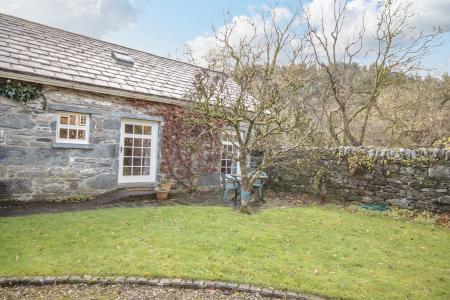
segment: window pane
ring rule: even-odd
[[[140,157],[138,158],[133,158],[133,166],[141,166],[141,159]]]
[[[67,138],[72,139],[77,139],[77,130],[75,129],[69,129],[69,137]]]
[[[150,168],[146,167],[143,167],[142,170],[142,175],[149,175]]]
[[[145,166],[150,166],[150,158],[143,158],[143,160],[142,165]]]
[[[123,164],[125,166],[131,166],[132,161],[131,157],[124,157]]]
[[[135,125],[134,128],[134,134],[142,134],[143,130],[142,125]]]
[[[132,156],[132,148],[130,147],[125,147],[124,150],[124,156]]]
[[[142,145],[142,139],[138,138],[137,138],[135,139],[134,140],[134,147],[141,147]]]
[[[141,175],[141,168],[139,167],[133,167],[133,176],[137,176]]]
[[[143,139],[143,147],[150,147],[150,141],[151,143],[150,139]]]
[[[69,130],[61,128],[59,133],[59,137],[62,139],[67,139],[68,131]]]
[[[85,140],[85,131],[83,130],[78,130],[78,139],[81,140]]]
[[[127,146],[132,146],[133,140],[132,138],[125,138],[124,141],[124,145]]]
[[[69,124],[72,125],[76,125],[76,115],[70,115]]]
[[[151,127],[149,126],[144,126],[144,135],[151,135]]]
[[[81,115],[80,117],[79,115],[79,123],[77,123],[81,126],[85,126],[86,124],[86,116]]]
[[[133,125],[131,124],[125,124],[125,133],[133,134]]]
[[[141,148],[134,148],[133,151],[133,156],[141,156],[142,154]]]
[[[142,151],[142,156],[147,157],[151,156],[150,155],[150,148],[143,148]]]
[[[68,116],[60,116],[60,124],[66,125],[68,124],[68,120],[69,120]]]
[[[124,167],[123,170],[123,175],[126,176],[130,176],[131,174],[131,169],[133,168],[129,167]]]

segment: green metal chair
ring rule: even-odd
[[[254,192],[256,193],[261,201],[264,201],[264,187],[268,177],[266,173],[265,172],[261,172],[260,177],[257,179],[255,181],[253,185]],[[251,174],[252,172],[248,173]]]
[[[236,177],[231,176],[221,173],[221,177],[223,188],[222,200],[224,203],[228,203],[228,193],[234,191],[234,195],[233,200],[237,200],[239,196],[240,190],[241,187],[239,182],[236,178]]]

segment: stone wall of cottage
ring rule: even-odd
[[[416,150],[400,149],[378,149],[343,147],[328,149],[318,149],[307,151],[299,151],[296,155],[298,159],[298,164],[272,170],[271,186],[275,189],[298,192],[311,193],[341,200],[371,203],[388,203],[402,208],[423,209],[438,211],[450,211],[450,150],[436,149],[420,149]]]
[[[118,188],[118,165],[121,118],[142,118],[160,120],[155,109],[147,105],[144,109],[130,105],[131,100],[110,96],[46,86],[43,91],[48,100],[48,110],[43,110],[39,101],[33,101],[25,107],[13,100],[0,96],[0,201],[16,200],[21,201],[42,201],[63,200],[74,193],[82,193],[93,195],[99,194]],[[90,114],[90,148],[62,147],[55,143],[57,119],[59,112],[75,111]]]

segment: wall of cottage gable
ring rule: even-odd
[[[156,104],[154,111],[151,104],[141,108],[132,105],[132,101],[117,97],[87,93],[72,90],[46,86],[43,91],[48,100],[48,110],[43,110],[40,101],[32,101],[24,107],[16,101],[0,96],[0,201],[16,200],[21,201],[42,201],[63,200],[69,196],[78,193],[93,195],[99,194],[118,188],[118,166],[121,118],[139,118],[143,117],[161,119],[157,117]],[[57,118],[60,112],[64,112],[73,109],[90,114],[90,140],[88,146],[63,147],[55,142]]]

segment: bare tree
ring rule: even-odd
[[[227,154],[240,164],[243,191],[251,191],[253,184],[263,170],[280,163],[287,164],[292,163],[290,152],[294,149],[309,144],[312,140],[313,128],[304,106],[298,104],[299,92],[310,80],[305,72],[303,51],[304,39],[299,33],[297,23],[300,11],[294,11],[287,17],[281,18],[275,10],[271,10],[257,23],[250,19],[243,20],[252,32],[244,37],[235,37],[236,24],[235,20],[227,19],[225,27],[215,33],[218,48],[209,57],[210,67],[218,72],[203,70],[197,75],[193,91],[190,96],[192,110],[201,117],[196,121],[211,128],[233,143],[238,150]],[[260,163],[249,173],[248,157],[255,152],[260,153]],[[244,210],[247,203],[242,203]]]
[[[438,27],[430,32],[418,31],[408,26],[408,21],[411,16],[410,11],[410,6],[407,2],[392,0],[382,0],[378,17],[374,49],[370,49],[369,45],[370,41],[366,35],[366,25],[364,17],[350,38],[342,34],[348,12],[348,0],[333,0],[333,8],[331,24],[327,22],[323,14],[319,22],[314,21],[310,12],[306,12],[307,35],[320,76],[317,81],[322,83],[321,88],[316,95],[317,100],[310,107],[315,114],[322,122],[328,134],[336,145],[351,145],[358,146],[363,144],[366,138],[367,127],[376,107],[381,91],[388,86],[398,82],[398,73],[408,73],[419,69],[421,60],[428,53],[430,49],[438,45],[437,39],[442,30]],[[366,78],[357,78],[361,74],[355,67],[355,63],[363,57],[370,65]]]

